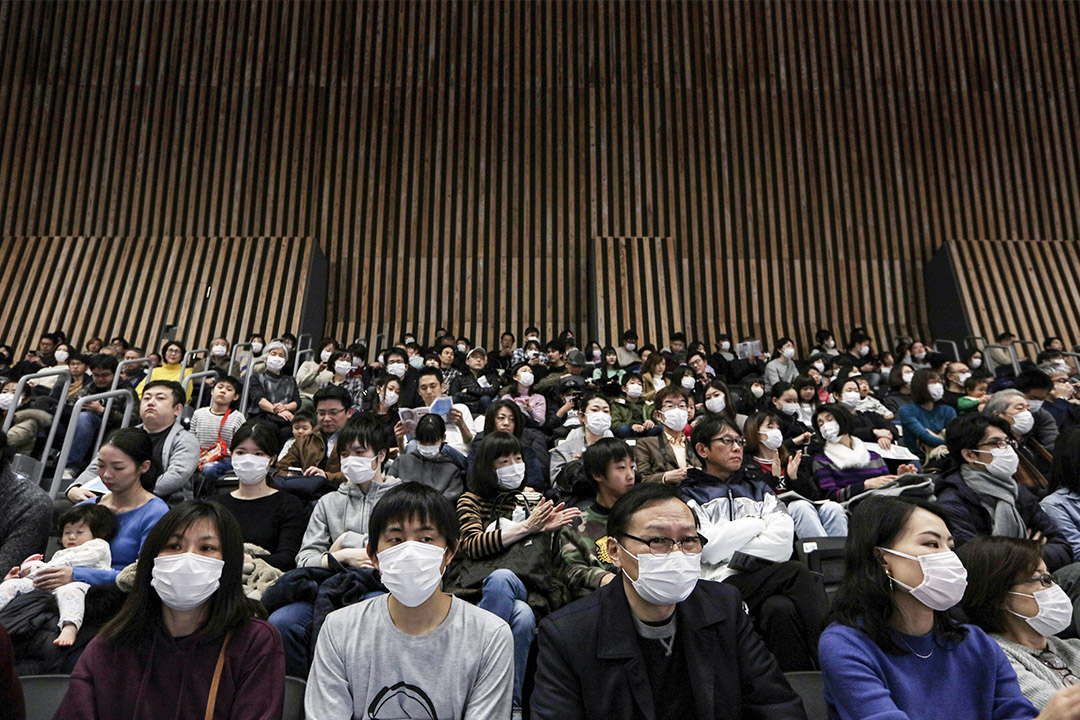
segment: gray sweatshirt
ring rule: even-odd
[[[342,483],[337,490],[322,497],[312,513],[296,561],[297,567],[320,566],[322,556],[342,533],[347,533],[342,544],[343,548],[364,548],[367,544],[368,525],[372,510],[380,498],[402,481],[388,477],[384,482],[372,481],[366,494],[355,484],[348,482]]]

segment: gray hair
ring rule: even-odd
[[[994,393],[984,406],[983,414],[993,417],[999,414],[1004,414],[1010,404],[1018,397],[1026,400],[1025,395],[1018,390],[1012,389],[1006,389]]]
[[[1053,360],[1041,364],[1037,366],[1037,369],[1049,376],[1056,374],[1064,373],[1068,376],[1071,372],[1069,367],[1065,362],[1058,360]]]

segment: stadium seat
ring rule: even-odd
[[[20,681],[24,697],[26,712],[26,720],[52,720],[56,713],[66,694],[70,680],[70,675],[41,675],[20,677]]]
[[[797,539],[795,543],[797,558],[806,564],[813,572],[818,573],[822,576],[828,596],[831,600],[844,576],[844,550],[846,537],[818,537]]]
[[[785,672],[785,676],[792,688],[802,699],[808,720],[828,720],[827,706],[824,699],[822,674],[816,671]]]
[[[297,677],[286,677],[284,702],[282,720],[303,720],[304,716],[304,700],[306,689],[306,681]]]

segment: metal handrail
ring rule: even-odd
[[[87,403],[108,399],[110,402],[113,398],[124,397],[128,399],[121,427],[128,427],[134,406],[134,394],[126,389],[118,389],[86,396],[78,399],[73,407],[61,451],[49,490],[50,497],[55,500],[62,480],[77,429],[77,417]],[[102,421],[103,427],[107,419],[103,417]]]
[[[993,349],[1000,349],[1009,352],[1014,369],[1017,375],[1020,373],[1019,361],[1013,348],[1009,346],[994,344],[987,344],[981,350],[987,363],[988,370],[992,373],[996,375],[997,366],[994,361],[990,353],[985,351]]]
[[[61,397],[65,399],[72,380],[72,377],[69,369],[65,367],[63,368],[49,368],[21,377],[17,382],[11,405],[3,424],[2,431],[6,434],[12,425],[15,413],[20,399],[29,381],[37,378],[57,376],[66,376],[66,380],[63,393]]]
[[[249,413],[248,406],[250,383],[253,376],[255,375],[254,368],[252,367],[251,371],[247,373],[244,378],[244,382],[241,399],[240,410],[247,419]]]
[[[1030,345],[1035,347],[1035,359],[1037,360],[1038,355],[1041,351],[1041,346],[1037,342],[1028,340],[1014,340],[1011,346],[1020,345]]]
[[[309,348],[296,352],[295,356],[293,373],[294,377],[298,372],[299,367],[301,363],[301,358],[308,355],[314,356],[314,348]]]
[[[183,387],[183,380],[185,372],[189,366],[189,362],[195,355],[202,354],[205,358],[209,358],[209,348],[201,348],[187,351],[183,358],[179,375],[179,381]]]
[[[236,343],[233,347],[230,357],[230,369],[234,366],[238,366],[237,360],[238,352],[241,348],[246,348],[250,349],[252,347],[252,343]],[[240,368],[242,376],[245,372],[247,368]],[[252,353],[252,360],[254,363],[254,356]]]
[[[961,358],[958,344],[954,341],[943,339],[934,339],[933,342],[935,352],[941,352],[936,348],[939,343],[951,345],[952,346],[954,358],[956,362],[960,362]]]
[[[181,376],[181,386],[185,380],[190,383],[208,377],[214,377],[215,379],[221,375],[217,370],[212,370],[214,369],[191,374],[185,377]],[[196,408],[201,407],[201,402],[205,385],[204,383],[200,382],[199,385],[199,393]]]
[[[981,350],[988,345],[988,341],[986,337],[975,335],[969,335],[964,338],[965,345],[968,346],[969,345],[968,341],[981,341],[983,346],[982,348],[976,343],[970,345],[973,349],[977,350]]]
[[[145,364],[149,366],[151,373],[153,368],[153,361],[148,357],[125,360],[118,363],[110,391],[114,391],[118,389],[122,378],[122,370],[127,366],[139,364]],[[113,399],[111,396],[107,401],[103,415],[103,421],[95,445],[95,453],[103,441],[107,428],[107,420],[111,412]]]

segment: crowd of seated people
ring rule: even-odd
[[[1080,381],[1058,338],[1050,339],[1035,363],[996,362],[990,374],[979,350],[951,358],[912,338],[883,350],[859,327],[839,343],[824,329],[805,352],[784,336],[764,354],[723,334],[712,350],[678,332],[658,348],[626,330],[615,344],[579,341],[569,330],[548,341],[533,327],[484,348],[442,329],[428,346],[410,332],[386,349],[324,338],[299,365],[296,336],[252,334],[238,353],[220,335],[202,345],[211,351],[188,368],[185,344],[169,339],[150,357],[121,337],[78,344],[50,332],[20,360],[0,345],[0,422],[11,415],[0,458],[0,564],[11,592],[0,608],[0,627],[9,620],[15,667],[69,671],[73,679],[59,717],[127,717],[167,703],[183,716],[279,717],[285,675],[309,679],[309,718],[382,717],[426,711],[431,717],[805,717],[783,673],[820,669],[831,716],[933,718],[944,701],[961,717],[1079,718],[1080,653],[1073,610],[1080,596]],[[73,437],[61,496],[55,500],[14,473],[13,456],[38,452],[54,421]],[[847,539],[845,571],[834,600],[795,549],[826,537]],[[70,510],[88,505],[108,514],[99,535]],[[126,402],[74,403],[116,386],[131,394]],[[102,553],[66,563],[75,548],[90,540]],[[52,534],[63,534],[56,562],[45,555]],[[109,672],[134,673],[121,684],[103,681]],[[936,681],[982,671],[978,682]],[[124,403],[135,405],[124,428]]]

